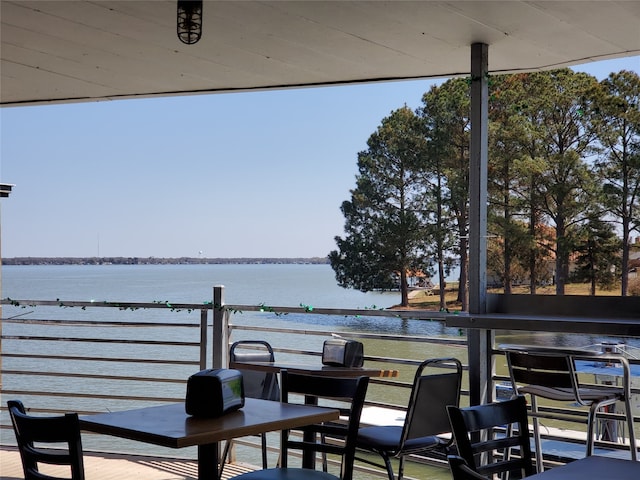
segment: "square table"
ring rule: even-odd
[[[80,427],[84,430],[143,442],[171,448],[198,446],[198,480],[216,480],[218,476],[218,441],[259,434],[264,432],[296,428],[312,424],[339,419],[339,410],[330,408],[291,404],[274,401],[246,398],[242,409],[215,418],[193,417],[186,414],[184,403],[172,404],[90,415],[80,417]]]
[[[562,466],[556,467],[534,475],[527,477],[527,480],[636,480],[640,479],[640,462],[624,459],[606,457],[593,455],[572,462]]]

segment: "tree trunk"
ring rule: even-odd
[[[439,289],[439,308],[441,311],[447,308],[446,301],[446,284],[444,270],[444,263],[441,256],[438,262],[438,275],[440,288]]]
[[[407,270],[403,267],[400,274],[400,279],[401,301],[401,307],[408,307],[409,305],[408,291]]]
[[[629,221],[627,217],[624,217],[622,223],[623,227],[622,240],[623,244],[622,245],[621,272],[621,296],[627,296],[628,292],[629,267],[630,239],[630,234]]]
[[[556,291],[556,295],[564,295],[565,291],[565,285],[567,280],[566,275],[568,271],[568,254],[566,246],[564,219],[561,218],[556,221],[556,257],[555,261]]]
[[[534,200],[534,183],[532,180],[529,186],[530,191],[529,202],[530,207],[529,228],[529,233],[531,240],[531,247],[529,253],[529,266],[530,288],[530,294],[535,296],[537,289],[537,266],[536,243],[536,232],[537,220],[538,218]]]
[[[468,286],[468,241],[465,237],[460,240],[460,274],[458,292],[458,298],[461,303],[461,311],[468,311],[468,307],[469,301],[467,284]]]
[[[511,264],[512,260],[512,253],[511,240],[507,234],[504,239],[504,252],[503,256],[504,268],[504,276],[504,294],[512,294]],[[504,228],[505,233],[509,232],[508,226],[511,220],[510,218],[509,197],[506,192],[503,198],[503,204],[505,205],[504,214],[505,223]]]

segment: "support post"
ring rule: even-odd
[[[200,359],[199,357],[200,365],[200,370],[206,369],[207,360],[208,330],[208,309],[203,308],[200,312]]]
[[[224,285],[214,286],[213,299],[213,323],[212,356],[212,368],[228,368],[228,321],[229,315],[225,308],[224,295]]]
[[[473,314],[486,313],[487,306],[486,279],[487,243],[487,182],[488,160],[488,44],[476,43],[471,46],[471,118],[469,236],[469,313]],[[468,329],[468,339],[470,398],[470,405],[485,403],[491,398],[489,391],[493,368],[491,358],[492,332],[487,330]]]

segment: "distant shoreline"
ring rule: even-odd
[[[178,265],[193,264],[304,264],[329,264],[328,257],[311,257],[275,258],[263,257],[253,258],[247,257],[225,258],[183,257],[174,258],[152,257],[13,257],[2,259],[2,265],[156,265],[167,265],[174,264]]]

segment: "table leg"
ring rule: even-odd
[[[218,480],[219,473],[218,462],[219,456],[218,443],[214,443],[210,444],[198,445],[198,480]]]

